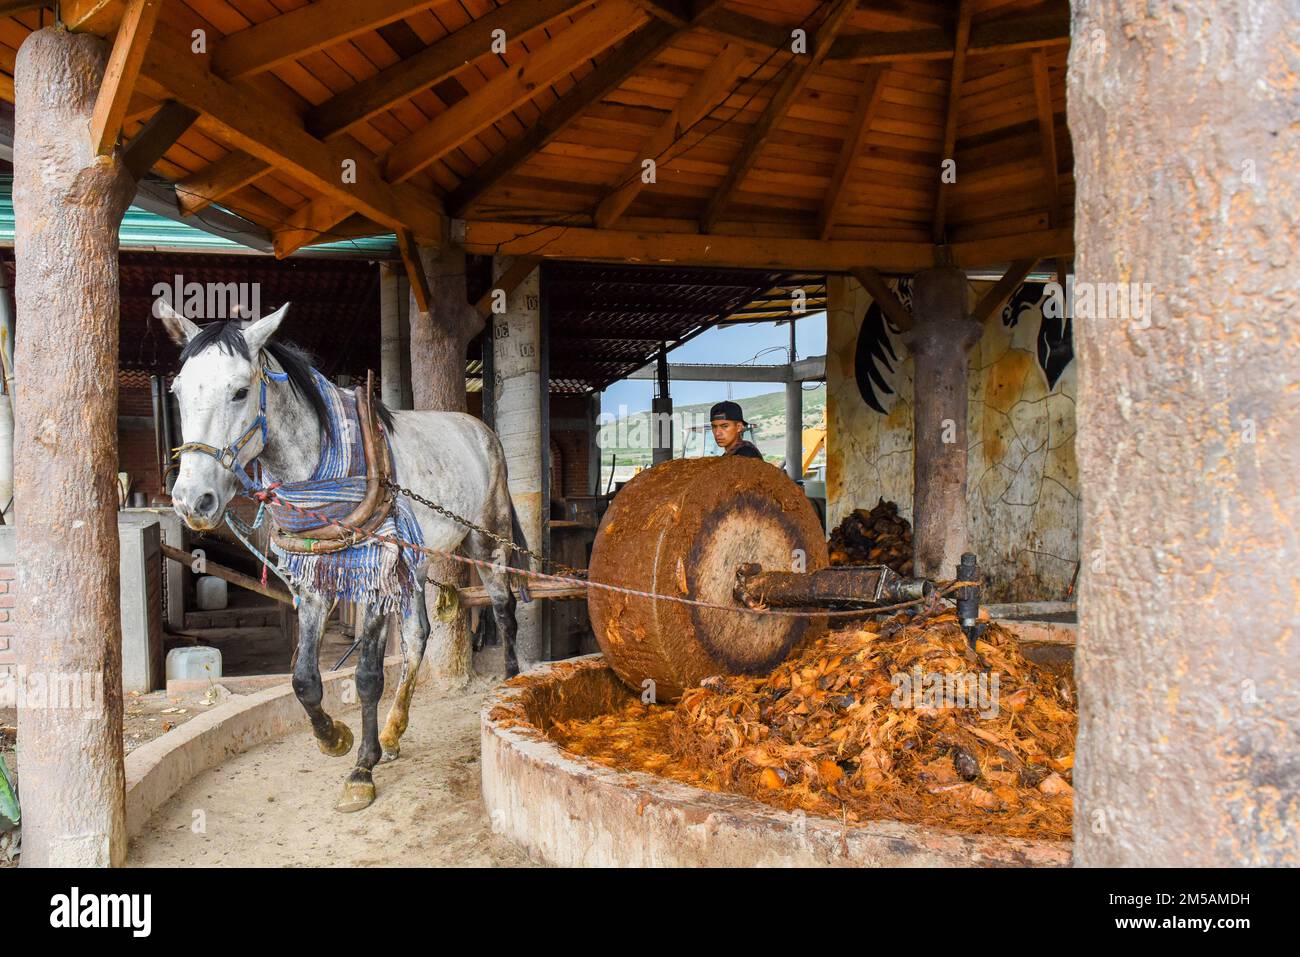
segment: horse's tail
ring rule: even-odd
[[[527,541],[512,500],[510,506],[511,533],[516,549],[512,550],[509,566],[521,570],[529,570],[530,564],[527,556],[521,549],[527,549]]]

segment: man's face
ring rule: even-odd
[[[711,421],[712,433],[715,441],[720,448],[727,450],[742,440],[744,423],[720,419]]]

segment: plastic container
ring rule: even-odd
[[[225,580],[212,576],[202,576],[197,583],[197,603],[200,610],[221,610],[226,608],[228,604],[228,585]]]
[[[222,675],[222,655],[215,647],[176,647],[167,654],[165,662],[165,676],[168,681],[176,680],[219,679]]]

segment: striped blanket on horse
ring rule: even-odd
[[[383,614],[396,610],[409,615],[411,597],[416,588],[415,570],[421,555],[416,549],[375,541],[367,541],[336,552],[317,554],[287,552],[272,544],[283,574],[295,584],[340,599],[366,603]],[[352,392],[335,386],[313,369],[315,382],[328,410],[328,435],[323,441],[319,462],[310,480],[279,485],[275,494],[288,503],[339,520],[345,519],[366,495],[366,465],[356,397]],[[418,545],[423,544],[422,533],[407,500],[399,496],[378,533]],[[269,502],[266,506],[277,526],[286,533],[298,534],[320,525],[321,521],[281,504]],[[263,470],[263,487],[276,481],[275,476]]]

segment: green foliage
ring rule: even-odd
[[[0,755],[0,818],[9,824],[18,825],[21,819],[18,797],[13,785],[11,776],[4,759]]]

